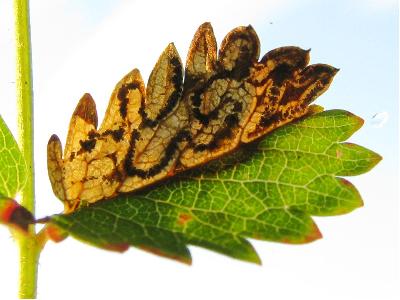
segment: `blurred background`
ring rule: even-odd
[[[276,47],[294,45],[311,50],[311,63],[328,63],[340,69],[330,89],[315,102],[327,109],[336,108],[348,110],[365,119],[365,125],[350,140],[381,154],[384,160],[368,174],[348,179],[359,189],[366,206],[344,216],[315,218],[325,239],[306,245],[289,245],[252,241],[263,262],[263,267],[241,262],[192,246],[193,265],[189,267],[133,248],[121,255],[91,247],[70,238],[60,244],[48,243],[40,259],[38,299],[98,298],[171,299],[361,299],[398,299],[399,265],[399,138],[398,3],[394,0],[351,0],[321,1],[313,0],[249,1],[204,1],[42,0],[31,2],[31,20],[35,115],[35,156],[37,217],[61,212],[62,206],[52,193],[47,175],[46,146],[50,135],[55,133],[65,142],[70,116],[83,93],[88,92],[95,98],[100,122],[114,86],[132,68],[139,68],[144,79],[148,77],[158,57],[168,43],[173,40],[184,62],[193,35],[200,24],[209,20],[212,24],[219,44],[227,32],[237,26],[252,24],[261,41],[261,55]],[[12,1],[0,1],[0,112],[11,130],[16,133],[13,8]],[[18,264],[17,249],[6,227],[0,227],[0,294],[3,299],[14,299],[17,294]]]

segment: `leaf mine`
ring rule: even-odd
[[[48,142],[48,171],[54,194],[65,203],[65,212],[75,211],[82,203],[92,203],[146,187],[183,171],[200,166],[236,150],[242,145],[257,140],[277,128],[314,112],[315,106],[308,106],[328,88],[337,70],[329,65],[317,64],[308,66],[310,51],[291,46],[274,49],[266,54],[259,60],[260,44],[257,34],[251,26],[235,28],[225,36],[218,51],[211,23],[204,23],[199,27],[192,40],[184,69],[176,47],[171,43],[163,51],[153,69],[145,86],[139,71],[135,69],[122,78],[114,89],[102,125],[97,129],[97,114],[94,100],[86,93],[79,102],[71,119],[63,156],[59,139],[54,134]]]

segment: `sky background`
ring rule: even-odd
[[[46,147],[50,135],[55,133],[65,142],[70,116],[83,93],[89,92],[96,101],[99,119],[103,116],[114,86],[130,69],[139,68],[145,80],[165,46],[173,40],[184,62],[193,34],[202,22],[211,21],[219,44],[226,33],[237,26],[252,24],[261,40],[261,55],[276,47],[294,45],[311,50],[311,63],[327,63],[341,69],[329,90],[315,102],[327,109],[336,108],[348,110],[365,119],[365,125],[350,140],[381,154],[385,158],[373,171],[361,176],[348,178],[359,190],[365,202],[364,207],[344,216],[315,218],[325,238],[307,245],[296,246],[256,241],[252,241],[263,262],[262,267],[238,261],[197,247],[191,247],[194,264],[190,267],[131,248],[123,255],[94,248],[69,238],[60,244],[48,243],[40,260],[38,297],[42,299],[105,298],[168,299],[361,299],[398,299],[399,265],[399,138],[398,119],[399,115],[398,2],[393,0],[355,0],[317,1],[313,0],[249,1],[125,1],[31,0],[35,121],[35,145],[37,216],[41,217],[62,211],[62,206],[52,193],[47,174]],[[12,1],[0,0],[0,113],[15,134],[16,130],[14,57]],[[7,229],[3,226],[0,230],[0,292],[3,299],[14,299],[17,293],[17,249]]]

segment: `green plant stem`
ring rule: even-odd
[[[34,167],[33,144],[33,101],[32,78],[31,49],[30,33],[29,10],[29,0],[14,0],[15,33],[16,49],[16,80],[17,94],[18,116],[18,139],[19,145],[27,165],[27,182],[22,192],[21,204],[34,214],[35,203],[34,194]],[[20,263],[19,294],[20,298],[35,298],[37,285],[37,269],[40,250],[37,244],[35,229],[32,224],[29,229],[29,234],[18,238],[20,253]]]

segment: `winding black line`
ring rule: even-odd
[[[77,153],[78,154],[85,153],[83,152],[88,152],[90,153],[95,147],[98,140],[108,135],[112,137],[115,142],[117,142],[121,141],[123,137],[124,131],[123,127],[118,128],[120,129],[113,130],[109,129],[104,132],[100,135],[99,133],[94,130],[91,130],[88,134],[88,139],[79,141],[81,148]],[[71,156],[70,160],[74,159],[75,155],[74,151]]]
[[[83,140],[85,141],[81,140],[79,142],[81,146],[81,149],[79,150],[77,154],[80,154],[84,152],[89,152],[89,153],[95,148],[97,140],[96,138],[92,138],[94,139]]]
[[[118,98],[120,102],[119,111],[120,109],[120,114],[123,119],[125,119],[127,115],[127,107],[129,100],[127,97],[128,94],[130,90],[138,89],[139,88],[139,84],[135,82],[131,83],[125,84],[123,84],[119,90],[118,89],[117,98]]]
[[[182,95],[183,88],[182,85],[183,77],[183,73],[182,66],[178,58],[174,57],[172,58],[171,58],[170,62],[173,67],[173,75],[171,79],[174,86],[174,90],[169,97],[166,104],[160,111],[156,119],[158,121],[162,120],[166,116],[174,109],[180,99]]]
[[[212,150],[210,151],[217,149],[220,145],[220,141],[227,138],[232,138],[233,132],[233,128],[235,128],[239,123],[239,117],[237,112],[235,112],[227,115],[224,120],[224,124],[225,126],[221,128],[215,133],[213,137],[209,143],[203,143],[195,145],[193,149],[194,152],[199,152],[207,150]]]
[[[256,50],[253,46],[257,43],[253,38],[246,33],[236,34],[235,39],[241,39],[246,40],[249,44],[241,47],[239,56],[236,61],[232,70],[227,70],[223,67],[221,56],[216,65],[216,73],[213,75],[205,82],[199,86],[196,81],[202,79],[196,76],[186,72],[184,86],[185,87],[184,94],[194,93],[191,97],[193,116],[203,125],[208,125],[210,119],[213,119],[218,116],[219,105],[214,110],[207,114],[203,114],[200,110],[201,102],[201,95],[205,93],[215,81],[220,79],[225,80],[235,80],[240,81],[250,76],[250,70],[256,59],[254,54]],[[241,85],[238,89],[242,87]]]
[[[219,70],[220,71],[212,76],[202,85],[198,88],[194,88],[192,92],[194,94],[191,96],[192,108],[192,112],[194,117],[199,120],[202,125],[207,125],[211,119],[215,119],[218,115],[218,111],[222,105],[218,105],[215,109],[207,114],[203,114],[200,110],[201,102],[201,95],[205,93],[215,81],[220,79],[225,80],[229,80],[234,79],[240,81],[245,78],[249,76],[250,72],[250,68],[253,62],[242,64],[236,64],[234,68],[230,71],[223,69],[221,65],[217,65]],[[191,87],[195,85],[194,81],[195,77],[189,75],[190,82],[184,86],[191,86]],[[243,83],[237,88],[238,89],[243,88]],[[184,81],[186,81],[188,76],[186,76]]]
[[[102,136],[112,135],[111,136],[115,142],[118,142],[122,140],[124,132],[125,132],[123,127],[119,127],[119,129],[117,129],[113,130],[109,129],[102,133]]]
[[[186,130],[181,130],[177,135],[173,137],[165,150],[164,156],[162,158],[159,163],[153,166],[147,170],[140,169],[134,166],[133,163],[136,142],[140,136],[138,131],[134,130],[131,136],[130,145],[125,159],[124,160],[124,170],[128,176],[137,176],[143,178],[143,179],[152,177],[159,173],[162,169],[166,167],[171,160],[178,149],[179,143],[186,140],[189,141],[191,140],[190,132]]]
[[[170,95],[165,105],[159,112],[155,119],[150,119],[145,111],[145,107],[143,104],[139,110],[139,112],[142,118],[141,128],[149,127],[152,128],[159,124],[159,122],[163,119],[175,108],[182,96],[183,87],[182,89],[183,73],[182,66],[178,58],[174,57],[170,59],[170,63],[172,67],[173,76],[171,78],[174,88],[173,92]]]

